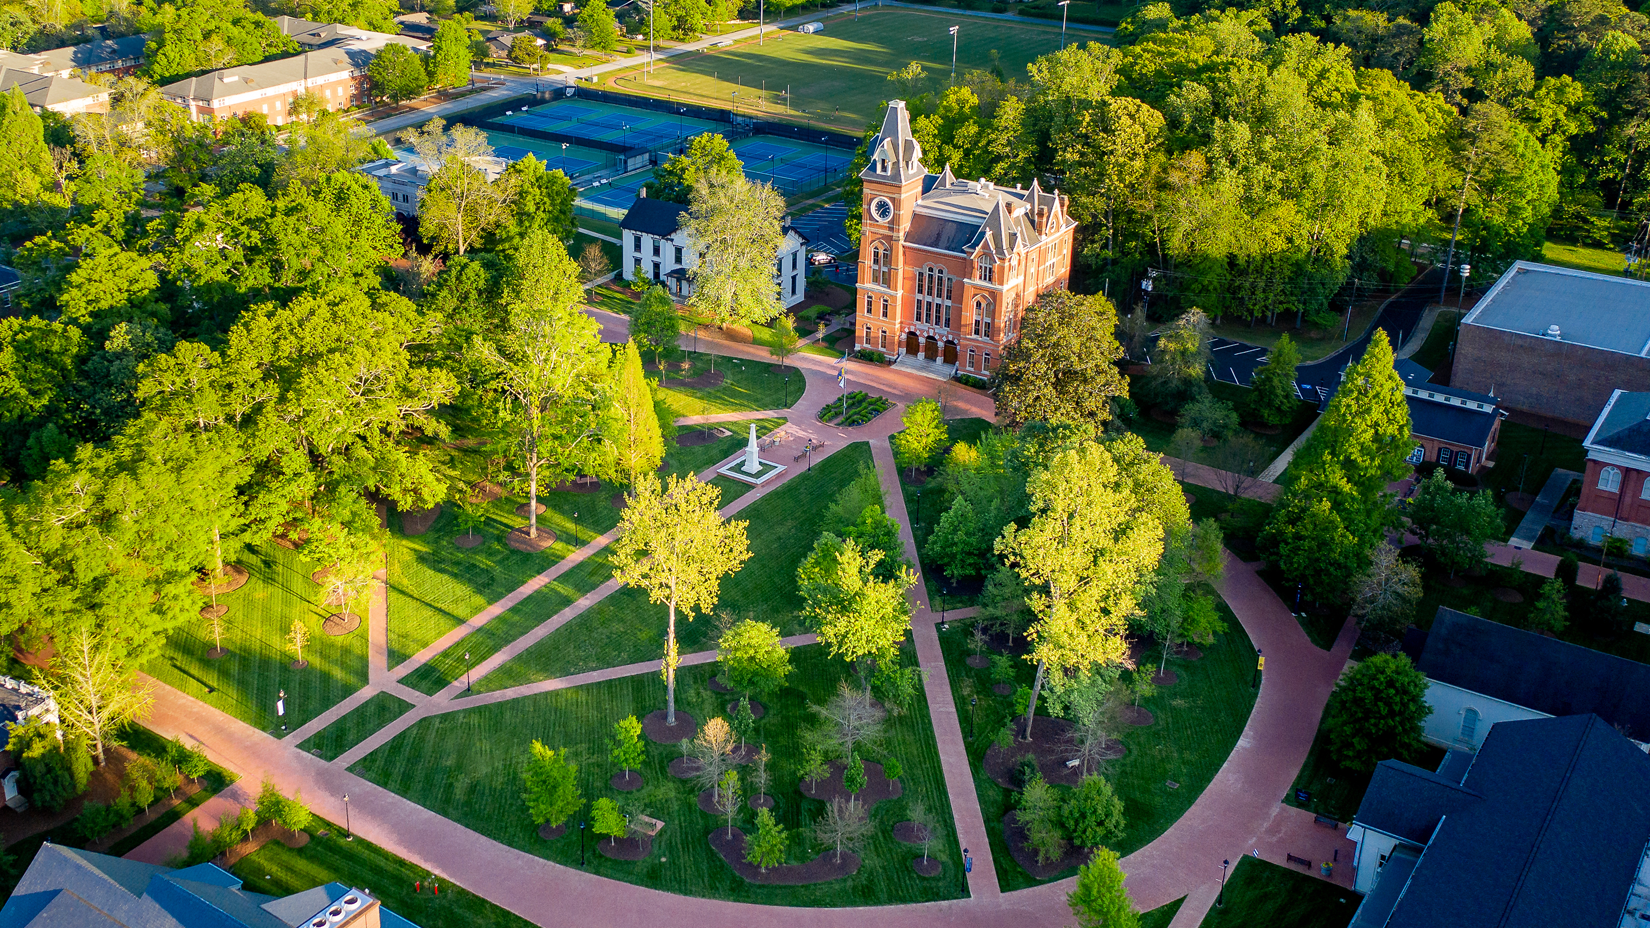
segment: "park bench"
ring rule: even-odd
[[[1338,830],[1339,822],[1332,818],[1321,815],[1315,815],[1315,824],[1328,827],[1332,830]]]
[[[810,441],[806,446],[793,457],[793,461],[799,461],[808,455],[810,451],[817,451],[822,449],[827,446],[825,442],[820,442]]]
[[[1300,865],[1309,870],[1314,866],[1310,860],[1296,856],[1292,854],[1286,854],[1287,863]]]

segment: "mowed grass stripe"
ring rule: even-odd
[[[776,625],[785,636],[807,631],[797,613],[803,606],[796,588],[795,572],[814,545],[831,502],[871,463],[870,445],[859,441],[816,463],[811,472],[802,472],[734,516],[747,522],[751,556],[739,572],[723,580],[717,611],[737,617],[756,617]],[[666,607],[649,602],[646,591],[626,588],[614,593],[474,684],[477,691],[487,692],[582,672],[660,658],[667,624]],[[714,647],[714,617],[701,616],[691,621],[678,621],[679,652],[685,654]]]
[[[364,703],[304,741],[299,747],[329,761],[334,759],[413,708],[412,704],[390,693],[380,692],[373,695]]]
[[[611,862],[589,848],[589,869],[597,874],[674,893],[780,905],[860,905],[928,901],[965,895],[958,848],[925,699],[919,691],[909,710],[892,718],[883,751],[867,759],[898,758],[904,796],[874,807],[875,836],[867,843],[860,872],[846,879],[805,887],[755,886],[739,878],[710,848],[706,839],[719,820],[697,809],[695,786],[670,777],[665,767],[681,750],[652,744],[640,773],[648,786],[638,793],[619,793],[608,788],[608,778],[619,770],[608,760],[608,739],[616,719],[661,708],[666,694],[657,674],[643,674],[424,718],[350,769],[427,808],[501,842],[567,866],[578,866],[580,853],[578,829],[551,843],[539,839],[521,798],[521,775],[531,739],[571,752],[578,763],[585,800],[606,796],[665,821],[648,860],[632,863]],[[787,687],[768,701],[768,714],[757,722],[754,740],[768,746],[776,817],[791,831],[791,863],[813,857],[805,831],[823,806],[797,792],[803,729],[814,721],[806,703],[824,701],[849,674],[847,663],[829,658],[820,646],[808,646],[791,651],[794,669]],[[919,798],[939,827],[929,854],[941,860],[946,870],[934,880],[916,876],[909,864],[921,852],[892,840],[892,825],[907,818],[907,802]],[[715,665],[683,668],[679,676],[679,709],[702,719],[725,713],[726,697],[707,688]],[[753,816],[744,812],[735,822],[750,829]]]

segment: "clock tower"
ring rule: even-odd
[[[859,176],[863,183],[861,248],[855,314],[864,321],[856,329],[856,345],[892,355],[898,352],[883,331],[899,331],[902,298],[909,285],[904,240],[928,172],[922,162],[922,150],[911,131],[908,113],[903,100],[889,102],[882,127],[869,144],[869,163]],[[887,325],[865,326],[870,320]]]

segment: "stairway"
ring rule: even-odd
[[[908,371],[939,380],[951,380],[956,373],[958,366],[955,362],[947,364],[940,360],[928,360],[920,355],[903,354],[895,360],[893,368]]]

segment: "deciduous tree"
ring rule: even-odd
[[[431,53],[428,67],[430,87],[447,88],[462,86],[470,81],[471,45],[469,33],[463,22],[457,19],[446,19],[440,23],[432,39]]]
[[[1500,511],[1489,494],[1458,491],[1448,482],[1443,468],[1439,468],[1420,484],[1410,502],[1407,512],[1411,528],[1434,557],[1449,570],[1452,577],[1459,571],[1475,568],[1488,561],[1484,545],[1505,530]]]
[[[903,565],[893,580],[878,580],[873,571],[883,552],[863,550],[859,543],[827,533],[818,540],[812,552],[797,571],[797,583],[804,602],[804,614],[814,623],[822,643],[827,644],[831,656],[843,658],[855,666],[868,687],[869,668],[864,662],[880,663],[892,659],[910,627],[911,611],[904,592],[915,584],[915,575]]]
[[[1078,295],[1061,289],[1044,293],[1026,309],[1018,333],[1007,346],[993,375],[999,415],[1004,423],[1015,429],[1030,421],[1085,423],[1099,428],[1111,419],[1111,398],[1128,395],[1128,384],[1115,365],[1123,353],[1116,339],[1117,313],[1108,299],[1098,295]]]
[[[422,94],[430,82],[422,58],[408,47],[397,43],[389,43],[382,48],[369,64],[367,72],[374,96],[383,101],[398,104]]]
[[[137,684],[133,671],[119,660],[120,645],[83,623],[57,638],[58,653],[42,682],[53,694],[65,729],[89,743],[100,767],[106,759],[105,746],[107,740],[126,724],[136,721],[146,713],[152,701],[150,692]]]
[[[628,822],[615,801],[608,797],[602,797],[593,801],[591,809],[591,827],[596,835],[609,837],[611,847],[618,837],[624,836],[628,830]]]
[[[813,827],[814,838],[817,842],[835,847],[835,861],[840,863],[844,848],[851,851],[861,845],[873,830],[864,808],[854,801],[835,798],[822,810]]]
[[[783,365],[787,362],[788,358],[796,353],[799,347],[799,337],[789,314],[781,313],[772,325],[773,341],[769,348],[769,353]]]
[[[1282,334],[1268,354],[1267,360],[1253,373],[1246,410],[1253,420],[1269,425],[1281,426],[1290,423],[1301,404],[1295,378],[1295,370],[1300,362],[1299,352],[1289,334]]]
[[[679,609],[690,619],[713,609],[719,596],[721,578],[738,570],[750,555],[744,521],[725,521],[717,511],[721,491],[712,485],[672,475],[662,492],[656,477],[643,477],[630,498],[620,522],[614,553],[615,576],[626,585],[647,590],[651,602],[668,604],[668,623],[662,672],[667,686],[667,724],[675,723],[675,672],[677,664],[676,617]]]
[[[774,692],[783,685],[791,670],[788,650],[783,646],[779,632],[773,625],[757,620],[747,619],[734,623],[716,642],[718,660],[730,686],[737,691],[758,695]]]
[[[700,177],[693,187],[690,207],[682,222],[683,231],[698,252],[697,262],[690,272],[694,286],[687,305],[723,326],[733,324],[747,325],[764,323],[780,313],[779,284],[773,267],[784,239],[781,222],[785,209],[784,198],[770,185],[750,182],[741,174],[710,173]]]
[[[1537,600],[1526,619],[1527,626],[1530,630],[1556,635],[1562,632],[1566,626],[1568,619],[1565,583],[1557,578],[1552,578],[1543,583]]]
[[[745,860],[758,866],[760,872],[765,873],[767,868],[778,866],[784,863],[788,842],[788,836],[784,828],[774,817],[770,809],[763,808],[757,811],[755,833],[746,839]]]
[[[694,137],[682,154],[673,156],[664,163],[653,169],[653,178],[646,184],[649,197],[690,206],[695,186],[704,178],[711,176],[741,176],[743,171],[741,163],[723,135],[707,132]]]
[[[1422,725],[1433,709],[1426,701],[1428,680],[1405,655],[1375,654],[1341,677],[1326,706],[1323,725],[1331,755],[1337,762],[1353,770],[1371,770],[1381,760],[1406,758],[1421,746]]]
[[[493,157],[493,151],[484,133],[473,127],[460,125],[447,132],[438,117],[419,130],[410,131],[408,138],[431,174],[420,204],[420,233],[435,247],[461,256],[481,238],[510,219],[516,195],[516,175],[501,174],[497,180],[489,180],[485,167]]]
[[[932,399],[923,398],[908,406],[902,417],[902,430],[891,437],[897,466],[909,468],[914,479],[916,468],[928,466],[948,440],[948,434],[940,404]]]
[[[1414,618],[1415,609],[1423,593],[1421,573],[1418,567],[1402,558],[1396,547],[1383,543],[1377,546],[1368,568],[1358,579],[1354,587],[1352,613],[1359,621],[1360,628],[1373,633],[1391,636],[1399,635]]]
[[[611,759],[624,771],[627,783],[632,770],[637,768],[645,761],[646,745],[641,741],[642,726],[635,716],[631,714],[615,723],[612,739]]]
[[[577,16],[577,26],[584,33],[586,47],[594,50],[608,52],[612,51],[617,47],[619,36],[618,26],[613,13],[604,0],[586,0]]]
[[[1062,813],[1064,826],[1072,841],[1080,847],[1097,848],[1106,842],[1119,840],[1123,836],[1126,822],[1122,800],[1115,793],[1109,781],[1098,775],[1088,775],[1083,778],[1078,786],[1066,800]]]
[[[661,355],[668,356],[675,351],[677,339],[680,333],[680,318],[670,297],[663,287],[656,285],[647,290],[632,312],[630,329],[632,338],[655,354],[655,367],[661,363]]]
[[[559,826],[583,805],[583,798],[577,782],[577,767],[567,756],[566,751],[556,752],[535,739],[531,745],[530,754],[523,773],[524,781],[523,797],[534,825]]]
[[[1075,888],[1066,898],[1076,920],[1079,928],[1139,928],[1139,916],[1124,886],[1124,873],[1120,868],[1117,854],[1105,847],[1096,848],[1089,861],[1079,871]]]

